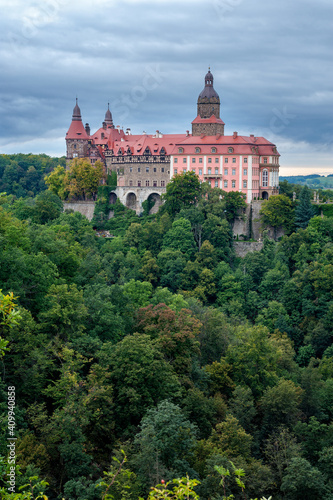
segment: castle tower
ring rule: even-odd
[[[82,122],[81,113],[80,109],[78,105],[78,100],[76,97],[76,104],[73,110],[72,121],[70,126],[66,135],[67,162],[75,158],[82,158],[87,157],[88,149],[88,145],[89,137],[85,128]]]
[[[213,86],[213,76],[209,69],[207,74],[205,76],[205,87],[199,95],[197,103],[197,116],[192,123],[192,136],[207,135],[218,135],[216,134],[224,135],[224,123],[220,117],[220,98]]]
[[[116,128],[114,126],[111,112],[109,108],[109,102],[108,104],[108,108],[106,112],[105,117],[104,123],[105,123],[107,128],[112,128],[112,129]]]

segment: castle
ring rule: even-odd
[[[77,100],[73,111],[72,122],[66,135],[67,155],[68,162],[76,158],[89,158],[93,165],[98,159],[104,164],[108,173],[114,170],[117,174],[117,188],[111,195],[110,203],[114,203],[118,197],[122,203],[140,213],[142,209],[142,204],[146,199],[154,200],[155,211],[161,203],[161,196],[165,191],[166,185],[173,176],[188,171],[194,171],[201,181],[209,182],[212,187],[217,187],[227,191],[239,191],[245,194],[247,203],[260,198],[267,199],[274,194],[278,194],[279,174],[279,154],[275,145],[263,137],[241,136],[236,132],[229,136],[224,135],[224,123],[220,117],[220,99],[213,85],[213,76],[210,69],[205,77],[205,85],[197,100],[197,116],[192,122],[192,134],[188,131],[184,134],[163,134],[158,131],[153,135],[144,134],[133,136],[128,128],[125,133],[120,127],[114,127],[111,111],[108,106],[102,126],[92,135],[88,123],[83,127],[80,109]]]

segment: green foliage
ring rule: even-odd
[[[7,349],[1,359],[0,414],[7,415],[7,386],[16,386],[17,454],[22,474],[18,476],[17,487],[28,484],[28,477],[39,476],[49,482],[44,495],[69,500],[98,500],[103,496],[116,499],[147,497],[149,486],[153,486],[149,496],[220,498],[271,495],[275,498],[307,497],[328,499],[332,496],[333,340],[333,223],[330,217],[311,217],[307,226],[275,243],[264,234],[263,250],[236,259],[233,249],[232,220],[242,216],[242,195],[228,195],[203,183],[200,190],[181,201],[175,213],[162,207],[157,214],[140,217],[116,201],[111,220],[106,220],[110,190],[115,187],[115,175],[97,188],[104,226],[113,234],[112,238],[97,237],[93,228],[98,224],[71,210],[63,213],[61,201],[51,190],[25,193],[17,200],[18,167],[12,164],[5,176],[12,181],[15,194],[0,196],[0,318],[1,350]],[[287,189],[287,200],[273,215],[292,218],[293,206]],[[1,418],[0,453],[6,454],[7,420]],[[215,465],[223,468],[225,492]],[[234,470],[244,470],[247,480],[234,474]],[[188,177],[189,194],[197,179]],[[28,485],[22,494],[27,498],[32,494]],[[128,461],[124,462],[120,449],[126,450]],[[247,486],[243,493],[237,478]],[[111,455],[118,459],[110,466]]]
[[[45,175],[60,167],[65,167],[65,157],[59,158],[52,158],[44,154],[37,155],[29,154],[15,154],[13,155],[0,155],[0,192],[5,192],[9,195],[13,195],[18,198],[23,197],[34,197],[47,188],[44,182]]]
[[[246,195],[238,191],[231,191],[224,193],[223,199],[224,197],[226,216],[227,220],[232,224],[233,224],[238,214],[242,216],[242,209],[245,209],[246,205]]]
[[[300,200],[298,204],[295,209],[295,226],[305,229],[308,225],[309,221],[314,215],[314,211],[313,206],[311,202],[311,193],[308,187],[304,186],[300,194]]]
[[[155,487],[152,487],[148,497],[148,499],[158,499],[160,500],[165,498],[173,500],[187,500],[191,499],[198,500],[199,498],[194,489],[200,482],[195,479],[190,479],[187,475],[186,478],[176,479],[167,482],[163,481]],[[170,487],[173,485],[173,488]]]
[[[300,457],[298,458],[292,458],[286,469],[282,482],[281,489],[287,500],[312,500],[315,498],[325,498],[328,491],[324,483],[324,477],[318,469],[312,466],[306,459]]]
[[[173,478],[181,476],[191,471],[189,464],[189,460],[196,441],[195,440],[197,431],[196,426],[186,419],[181,410],[180,407],[168,401],[162,401],[156,408],[152,408],[148,410],[140,425],[140,431],[136,436],[135,443],[138,447],[138,452],[135,459],[137,471],[140,476],[148,481],[147,486],[151,486],[159,482],[164,478],[168,480]]]
[[[179,394],[180,384],[171,366],[163,358],[163,354],[156,344],[147,334],[135,334],[131,336],[127,336],[113,347],[107,357],[107,364],[110,368],[111,375],[110,380],[114,387],[114,393],[115,409],[117,425],[122,431],[133,432],[134,428],[138,424],[148,408],[167,398],[174,398]]]
[[[291,231],[293,224],[293,209],[291,200],[287,196],[283,195],[274,195],[269,198],[269,200],[264,202],[260,211],[260,213],[264,227],[271,226],[274,228],[275,239],[278,228],[282,228],[288,232]]]
[[[194,172],[186,172],[181,174],[180,174],[173,177],[166,187],[166,192],[163,196],[164,204],[164,210],[168,212],[171,217],[178,213],[181,209],[188,208],[196,204],[201,196],[201,186],[198,178]]]

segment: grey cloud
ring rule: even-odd
[[[101,125],[108,101],[115,106],[112,110],[115,122],[138,132],[146,131],[184,132],[196,115],[196,99],[203,86],[203,78],[210,63],[215,79],[215,87],[222,101],[222,115],[228,131],[270,130],[281,114],[277,137],[287,137],[295,141],[306,141],[318,147],[332,128],[330,108],[333,74],[329,62],[332,43],[330,20],[332,16],[332,4],[326,0],[278,1],[213,0],[206,2],[107,2],[97,1],[95,6],[85,1],[68,3],[61,0],[61,8],[56,9],[29,34],[26,20],[17,7],[17,16],[4,14],[1,23],[7,22],[0,41],[0,108],[1,116],[0,131],[1,141],[15,142],[20,137],[42,138],[62,129],[64,135],[69,125],[76,95],[78,95],[84,122],[89,122],[93,130]],[[154,88],[144,89],[144,79],[148,68],[157,64],[163,74]],[[143,98],[123,111],[120,105],[141,87]],[[22,3],[22,12],[29,12],[30,6]]]

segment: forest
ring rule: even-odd
[[[41,157],[43,175],[34,188],[15,180],[22,188],[8,189],[2,174],[0,201],[0,409],[0,492],[3,499],[95,500],[155,498],[306,500],[333,500],[333,216],[321,214],[311,205],[312,191],[302,186],[295,202],[287,183],[283,194],[273,196],[262,205],[263,249],[239,258],[234,252],[233,221],[245,203],[240,193],[227,193],[200,183],[194,173],[179,174],[167,186],[164,202],[157,214],[149,215],[149,206],[141,217],[117,202],[111,220],[102,219],[106,198],[98,202],[94,221],[90,222],[78,212],[63,211],[63,202],[44,178],[59,162]],[[285,235],[276,241],[264,232],[267,224],[284,228]],[[9,427],[15,435],[16,459],[10,466]],[[96,228],[108,228],[113,237],[98,236]],[[15,490],[8,489],[11,470],[15,472]],[[14,173],[14,159],[6,160]]]

